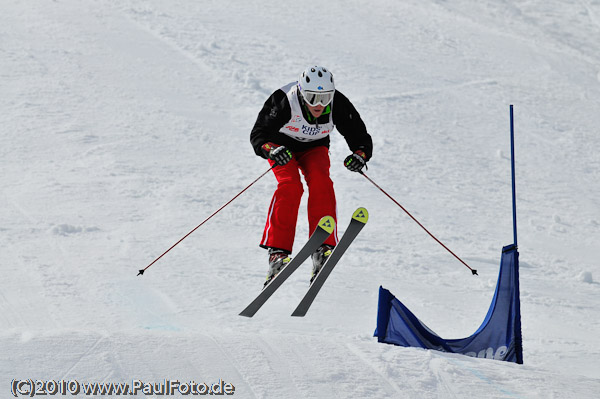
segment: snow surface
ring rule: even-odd
[[[235,385],[235,398],[593,398],[600,392],[600,155],[600,1],[518,0],[446,1],[336,0],[312,3],[259,0],[251,2],[213,1],[62,0],[25,2],[2,0],[0,18],[0,155],[0,397],[8,397],[12,378],[121,382],[173,379],[212,382],[222,379]],[[337,87],[353,101],[373,135],[375,150],[367,174],[398,200],[434,234],[480,273],[476,278],[362,176],[345,171],[341,162],[349,151],[339,133],[332,136],[332,173],[338,199],[340,233],[358,205],[370,210],[370,221],[330,278],[305,319],[289,316],[307,288],[310,266],[304,264],[251,320],[237,316],[260,289],[267,270],[266,253],[257,246],[275,182],[269,174],[139,277],[135,274],[267,169],[267,162],[255,156],[248,142],[249,132],[266,97],[310,64],[323,64],[335,72]],[[493,296],[502,247],[512,243],[509,120],[509,104],[515,106],[518,213],[524,365],[379,344],[374,337],[379,285],[389,289],[444,339],[466,337],[480,327]],[[296,250],[308,235],[304,198],[297,231]]]

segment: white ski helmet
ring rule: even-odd
[[[335,91],[333,76],[331,72],[325,68],[320,66],[314,66],[308,68],[301,73],[298,79],[298,87],[301,94],[304,99],[309,105],[314,106],[320,105],[327,106],[332,101]]]

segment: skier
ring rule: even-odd
[[[304,191],[299,172],[303,174],[309,193],[307,208],[310,233],[314,231],[320,218],[327,215],[336,218],[336,200],[332,182],[329,175],[330,162],[329,153],[330,136],[335,126],[345,139],[352,153],[345,158],[344,165],[351,171],[360,172],[372,155],[372,140],[363,121],[353,105],[341,92],[335,89],[333,75],[327,68],[313,65],[302,72],[297,81],[289,83],[271,94],[264,104],[251,131],[250,140],[256,154],[268,160],[271,166],[278,165],[272,170],[278,183],[269,208],[266,224],[260,246],[268,250],[269,264],[266,286],[290,260],[301,198]],[[337,243],[337,229],[312,256],[313,266],[311,283]]]

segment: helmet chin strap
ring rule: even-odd
[[[307,117],[308,122],[311,122],[316,121],[317,117],[316,119],[312,114],[312,113],[308,107],[304,103],[304,108],[306,109]]]

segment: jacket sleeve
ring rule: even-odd
[[[261,147],[264,144],[268,142],[276,142],[279,130],[291,119],[291,108],[286,95],[282,90],[277,90],[267,99],[258,115],[258,116],[250,135],[250,142],[256,154],[264,158],[267,157]]]
[[[333,120],[336,128],[345,139],[351,151],[361,150],[365,152],[367,161],[371,158],[373,147],[372,139],[366,128],[364,123],[359,114],[351,102],[340,92],[336,90],[333,102]]]

